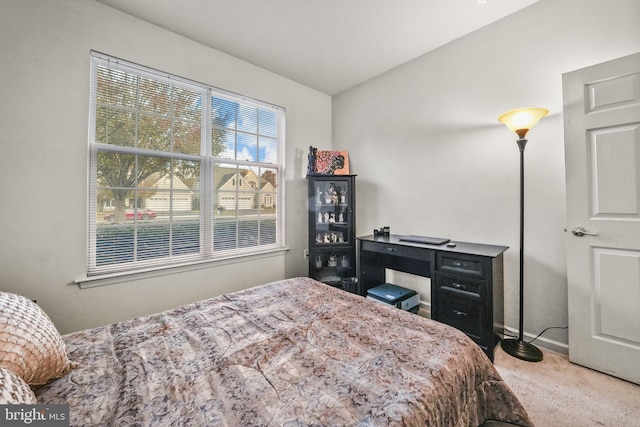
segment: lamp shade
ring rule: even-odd
[[[548,110],[543,108],[517,108],[504,113],[498,117],[498,121],[504,124],[512,131],[518,134],[520,138],[524,138],[527,132],[539,121],[548,114]]]

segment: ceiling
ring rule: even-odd
[[[504,17],[539,0],[134,0],[95,0],[124,12],[330,95],[334,95]]]

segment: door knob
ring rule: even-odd
[[[599,234],[595,233],[587,232],[584,228],[580,227],[578,227],[572,230],[572,232],[573,235],[580,237],[584,236],[585,235],[596,236]]]

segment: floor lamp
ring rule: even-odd
[[[519,271],[519,333],[517,339],[502,339],[501,346],[506,353],[523,360],[534,362],[541,361],[543,357],[542,351],[532,344],[523,340],[524,296],[524,184],[524,151],[527,141],[525,137],[528,131],[540,120],[548,114],[548,110],[541,108],[519,108],[507,112],[499,116],[498,121],[504,124],[519,136],[517,142],[520,152],[520,248]]]

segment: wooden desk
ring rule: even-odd
[[[453,326],[463,331],[481,347],[493,362],[494,347],[504,334],[503,253],[509,247],[462,242],[457,242],[455,247],[414,243],[400,240],[401,236],[369,236],[357,237],[357,253],[359,286],[358,291],[360,295],[366,296],[367,290],[385,282],[385,270],[390,269],[431,278],[431,318]]]

